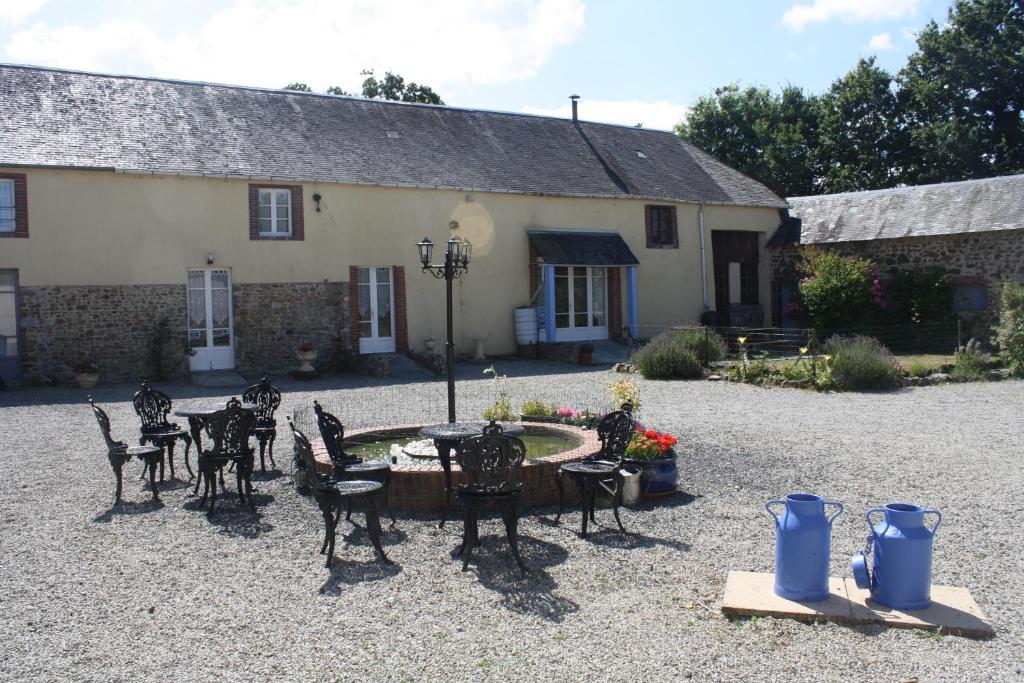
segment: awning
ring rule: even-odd
[[[620,235],[616,232],[602,231],[559,230],[527,230],[528,236],[538,255],[545,265],[616,266],[637,266],[639,262]]]

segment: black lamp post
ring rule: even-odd
[[[446,361],[447,375],[448,421],[453,424],[456,420],[455,411],[455,371],[454,364],[455,358],[453,332],[453,281],[468,271],[473,246],[469,241],[453,235],[446,243],[445,261],[443,265],[435,265],[431,263],[434,243],[426,237],[417,244],[423,271],[429,272],[439,279],[443,278],[446,282],[447,328]]]

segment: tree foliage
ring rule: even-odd
[[[835,251],[807,248],[802,251],[802,262],[797,266],[804,275],[798,286],[800,314],[817,332],[857,329],[875,321],[878,313],[886,304],[882,296],[881,284],[871,263],[863,258],[844,256]]]
[[[366,77],[362,85],[362,96],[367,98],[440,105],[444,104],[441,98],[428,86],[412,82],[406,83],[402,76],[387,71],[382,79],[378,80],[375,75],[373,70],[365,70],[360,73]]]
[[[969,179],[1024,172],[1024,2],[1020,0],[955,0],[944,26],[931,21],[918,37],[916,50],[896,77],[876,66],[874,58],[863,59],[819,96],[789,84],[777,92],[765,88],[728,85],[696,100],[686,121],[677,126],[677,134],[784,196],[877,189],[901,185]]]
[[[304,92],[312,92],[312,89],[306,83],[300,82],[291,82],[282,89],[288,90]]]

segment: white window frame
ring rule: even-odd
[[[287,237],[293,235],[293,205],[291,188],[258,187],[257,192],[257,214],[256,218],[260,236],[269,237]],[[288,228],[286,232],[277,230],[277,208],[281,205],[276,202],[279,191],[287,194],[288,217]],[[259,215],[259,208],[264,205],[260,200],[263,192],[268,193],[270,200],[270,219],[262,219]],[[270,228],[269,232],[263,228],[262,220],[270,220]]]
[[[16,232],[17,228],[17,215],[16,213],[17,201],[15,184],[13,179],[4,178],[0,178],[0,185],[5,185],[10,187],[10,191],[11,203],[10,207],[0,207],[1,208],[9,208],[12,213],[9,226],[3,223],[4,219],[0,219],[0,232]]]
[[[608,306],[609,290],[608,267],[602,266],[555,266],[556,273],[561,268],[565,269],[567,281],[568,305],[567,311],[559,311],[556,303],[556,333],[558,341],[577,341],[600,340],[608,339],[608,322],[609,310]],[[575,296],[574,268],[585,268],[587,273],[586,284],[587,292],[586,303],[587,326],[577,326],[575,322],[576,313]],[[600,277],[603,278],[603,301],[599,302],[594,300],[593,292],[597,271],[601,273]],[[604,325],[593,325],[595,306],[600,303],[603,310]],[[568,327],[558,327],[557,322],[559,315],[568,315]],[[541,279],[543,284],[543,269]]]

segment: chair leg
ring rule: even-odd
[[[190,480],[191,479],[195,478],[195,474],[190,466],[189,461],[189,452],[192,444],[192,440],[190,436],[184,435],[182,438],[185,443],[184,461],[185,461],[186,468],[189,473]]]
[[[619,528],[622,533],[627,533],[620,518],[619,509],[622,503],[622,486],[619,482],[615,482],[615,492],[613,496],[613,509],[614,517]]]
[[[448,517],[451,505],[451,491],[446,489],[445,494],[445,498],[444,507],[442,512],[442,516],[441,520],[438,525],[438,529],[443,529]]]
[[[236,468],[236,483],[240,504],[245,504],[244,481],[243,467],[240,463]]]
[[[588,521],[593,515],[593,508],[596,491],[592,483],[588,477],[583,477],[580,484],[581,490],[582,508],[583,506],[581,537],[586,538],[587,534]]]
[[[463,559],[462,572],[468,571],[468,565],[471,558],[473,548],[476,544],[476,512],[473,505],[467,502],[465,506],[464,526]]]
[[[149,472],[150,484],[152,492],[153,501],[160,501],[156,481],[156,458],[151,458]],[[162,461],[162,450],[158,456]]]
[[[367,503],[366,522],[368,534],[377,553],[380,562],[386,565],[394,563],[387,557],[383,549],[381,541],[381,535],[382,531],[381,527],[376,494],[371,494],[367,499]]]
[[[272,432],[270,436],[269,443],[268,453],[271,464],[272,470],[276,470],[276,464],[274,460],[273,453],[273,449],[276,438],[276,432]]]
[[[517,564],[524,575],[528,574],[529,572],[519,553],[517,532],[518,520],[518,502],[515,500],[506,501],[501,504],[501,511],[508,539],[510,544],[511,550]]]
[[[325,516],[325,520],[328,524],[328,529],[327,533],[329,538],[327,553],[326,567],[330,567],[332,563],[333,559],[336,540],[336,533],[337,525],[334,520],[333,516],[328,513]]]
[[[559,508],[555,520],[556,525],[559,522],[564,508],[564,485],[562,479],[562,472],[560,470],[556,472],[555,479],[559,494]]]
[[[174,468],[174,459],[175,439],[172,439],[167,442],[167,458],[169,466],[170,472],[170,477],[172,481],[176,478]]]
[[[266,474],[265,459],[265,450],[267,443],[266,437],[261,435],[258,438],[260,453],[261,473]]]
[[[218,468],[220,485],[222,493],[226,493],[226,488],[224,480],[224,467],[223,465]]]
[[[327,548],[329,544],[330,536],[330,529],[332,528],[333,516],[328,508],[322,508],[322,515],[324,519],[325,527],[324,540],[319,554],[326,554]],[[329,560],[328,565],[329,567]]]
[[[348,499],[348,503],[346,517],[346,521],[351,521],[351,517],[353,509],[353,500],[351,497]]]
[[[111,462],[116,481],[115,497],[114,501],[115,505],[119,504],[121,501],[123,486],[123,462],[116,463]]]
[[[385,477],[383,484],[384,485],[380,494],[383,500],[382,507],[386,509],[391,520],[391,528],[395,527],[397,522],[393,507],[390,504],[389,487],[390,479],[390,475]]]
[[[221,489],[227,491],[224,489],[223,476],[223,467],[210,466],[210,468],[208,480],[211,492],[210,503],[210,508],[208,512],[208,518],[212,518],[217,498],[217,470],[219,470],[221,479],[220,481]]]

